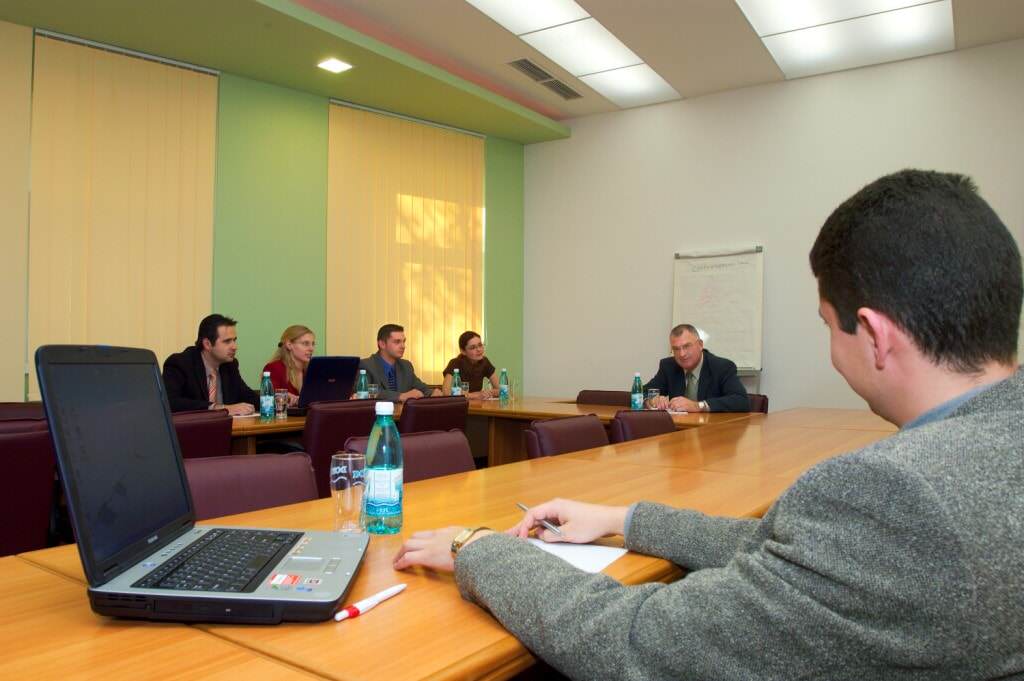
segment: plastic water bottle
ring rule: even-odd
[[[509,380],[507,370],[505,367],[500,370],[499,383],[499,398],[501,402],[506,402],[510,399]]]
[[[364,479],[365,483],[361,524],[367,532],[377,534],[395,534],[401,530],[403,515],[403,453],[398,431],[393,419],[394,403],[384,401],[375,403],[376,419],[368,438]]]
[[[270,371],[263,371],[260,387],[260,422],[270,422],[274,420],[275,416],[274,393],[274,388],[270,378]]]
[[[640,372],[635,372],[631,390],[631,410],[642,410],[644,401],[644,388]]]
[[[365,369],[360,369],[355,388],[355,394],[357,399],[369,399],[369,389],[367,373]]]
[[[460,370],[456,368],[453,372],[451,391],[451,396],[458,396],[462,394],[461,385],[461,379]]]

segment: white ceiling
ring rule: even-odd
[[[561,119],[613,111],[618,107],[463,0],[292,0],[297,3],[507,97],[552,118]],[[739,7],[730,0],[576,0],[580,5],[656,71],[684,98],[782,80],[784,76]],[[953,0],[954,27],[957,50],[1024,36],[1024,0]],[[581,99],[566,101],[506,64],[526,57],[583,95]]]

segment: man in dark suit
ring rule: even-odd
[[[204,318],[199,326],[195,345],[168,357],[163,366],[163,379],[172,411],[181,411],[225,408],[233,415],[243,415],[252,414],[259,402],[259,395],[247,386],[240,374],[238,362],[235,358],[237,347],[236,321],[220,314],[211,314]]]
[[[370,382],[380,385],[379,399],[399,402],[403,402],[407,399],[442,395],[439,390],[431,388],[416,376],[413,366],[409,361],[402,359],[405,351],[406,339],[403,326],[395,324],[386,324],[379,329],[377,337],[378,352],[360,361],[359,368],[366,370]]]
[[[661,394],[647,405],[652,408],[692,412],[746,412],[750,410],[748,394],[738,377],[735,362],[719,357],[705,350],[696,328],[689,324],[679,324],[671,330],[669,341],[673,356],[661,359],[657,374],[646,384],[645,389],[658,389]]]

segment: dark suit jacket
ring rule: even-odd
[[[423,392],[425,396],[429,396],[433,389],[417,377],[411,362],[403,359],[397,359],[395,367],[397,391],[387,390],[387,383],[379,353],[376,353],[360,360],[359,368],[367,371],[369,382],[378,384],[380,388],[379,399],[398,402],[400,394],[415,388]]]
[[[163,368],[163,380],[172,412],[209,409],[208,388],[205,366],[202,359],[201,351],[197,347],[192,346],[179,353],[172,354],[165,361]],[[237,360],[220,365],[218,373],[224,404],[249,403],[258,409],[259,401],[258,393],[249,388],[241,377]]]
[[[746,390],[738,378],[736,365],[730,360],[716,356],[705,349],[703,353],[703,362],[698,383],[698,401],[706,401],[711,412],[746,412],[750,410],[749,400]],[[646,384],[645,389],[656,388],[669,397],[685,396],[685,374],[672,356],[661,360],[657,374]]]

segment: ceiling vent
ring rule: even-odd
[[[556,79],[546,71],[528,59],[524,58],[507,63],[508,65],[527,76],[536,82],[557,94],[565,100],[579,99],[583,96],[563,82]]]

